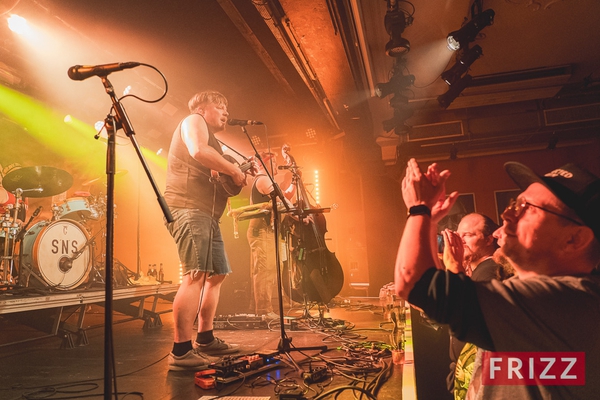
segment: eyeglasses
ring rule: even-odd
[[[511,198],[509,205],[506,207],[505,211],[512,211],[516,218],[520,218],[523,213],[528,206],[534,207],[542,210],[548,213],[552,214],[570,221],[578,225],[583,226],[584,224],[571,218],[540,206],[538,206],[529,202],[524,198],[520,198],[516,200]]]

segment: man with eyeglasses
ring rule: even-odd
[[[501,251],[514,268],[517,277],[506,281],[474,282],[468,276],[435,269],[430,240],[431,221],[437,213],[449,210],[456,198],[456,194],[445,197],[445,183],[450,175],[449,170],[440,171],[434,163],[423,173],[415,160],[410,159],[402,185],[403,196],[409,214],[398,252],[395,270],[396,292],[439,323],[447,323],[456,338],[475,344],[479,348],[467,399],[515,399],[596,398],[600,385],[596,378],[600,373],[600,342],[596,336],[600,326],[600,278],[594,271],[600,260],[600,179],[575,165],[568,164],[543,176],[538,176],[525,166],[516,162],[505,163],[505,170],[524,192],[502,213],[503,225],[495,234],[501,238]],[[540,379],[530,385],[483,385],[482,359],[485,352],[585,352],[585,385],[545,385]]]

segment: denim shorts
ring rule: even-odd
[[[181,264],[185,274],[194,271],[210,272],[210,275],[225,275],[232,272],[225,251],[224,245],[218,221],[214,220],[210,215],[196,209],[182,209],[172,208],[171,213],[175,222],[165,224],[176,243]]]

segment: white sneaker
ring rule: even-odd
[[[200,370],[207,369],[209,364],[212,362],[207,355],[201,352],[196,349],[193,349],[181,356],[176,356],[171,352],[168,357],[168,367],[170,371],[182,371],[186,370],[191,371],[196,371]]]

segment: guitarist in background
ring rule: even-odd
[[[278,314],[274,312],[273,299],[277,284],[276,277],[277,269],[272,212],[250,220],[247,234],[247,238],[251,252],[251,276],[253,288],[255,315],[265,315],[269,320],[279,318]],[[262,164],[257,164],[258,171],[251,190],[251,204],[264,204],[269,210],[272,206],[270,194],[274,191],[273,185]],[[262,152],[261,157],[266,167],[272,171],[273,178],[278,172],[276,154],[269,152]],[[293,183],[282,193],[287,200],[291,200],[295,193],[295,187]],[[279,253],[284,255],[285,251]]]
[[[173,135],[168,156],[165,199],[171,210],[175,222],[167,223],[167,228],[175,240],[184,273],[183,280],[173,301],[174,333],[174,346],[168,358],[169,371],[204,369],[210,362],[208,356],[239,352],[238,346],[226,343],[213,335],[213,321],[218,303],[221,285],[231,270],[224,248],[219,222],[227,203],[228,194],[218,188],[219,183],[210,177],[216,173],[228,175],[238,187],[246,185],[247,174],[254,174],[254,168],[245,173],[237,166],[224,158],[220,145],[214,135],[224,130],[227,122],[227,99],[220,93],[213,91],[204,91],[193,96],[188,104],[191,114],[181,121]],[[196,337],[192,339],[194,322],[198,317],[198,331]]]

